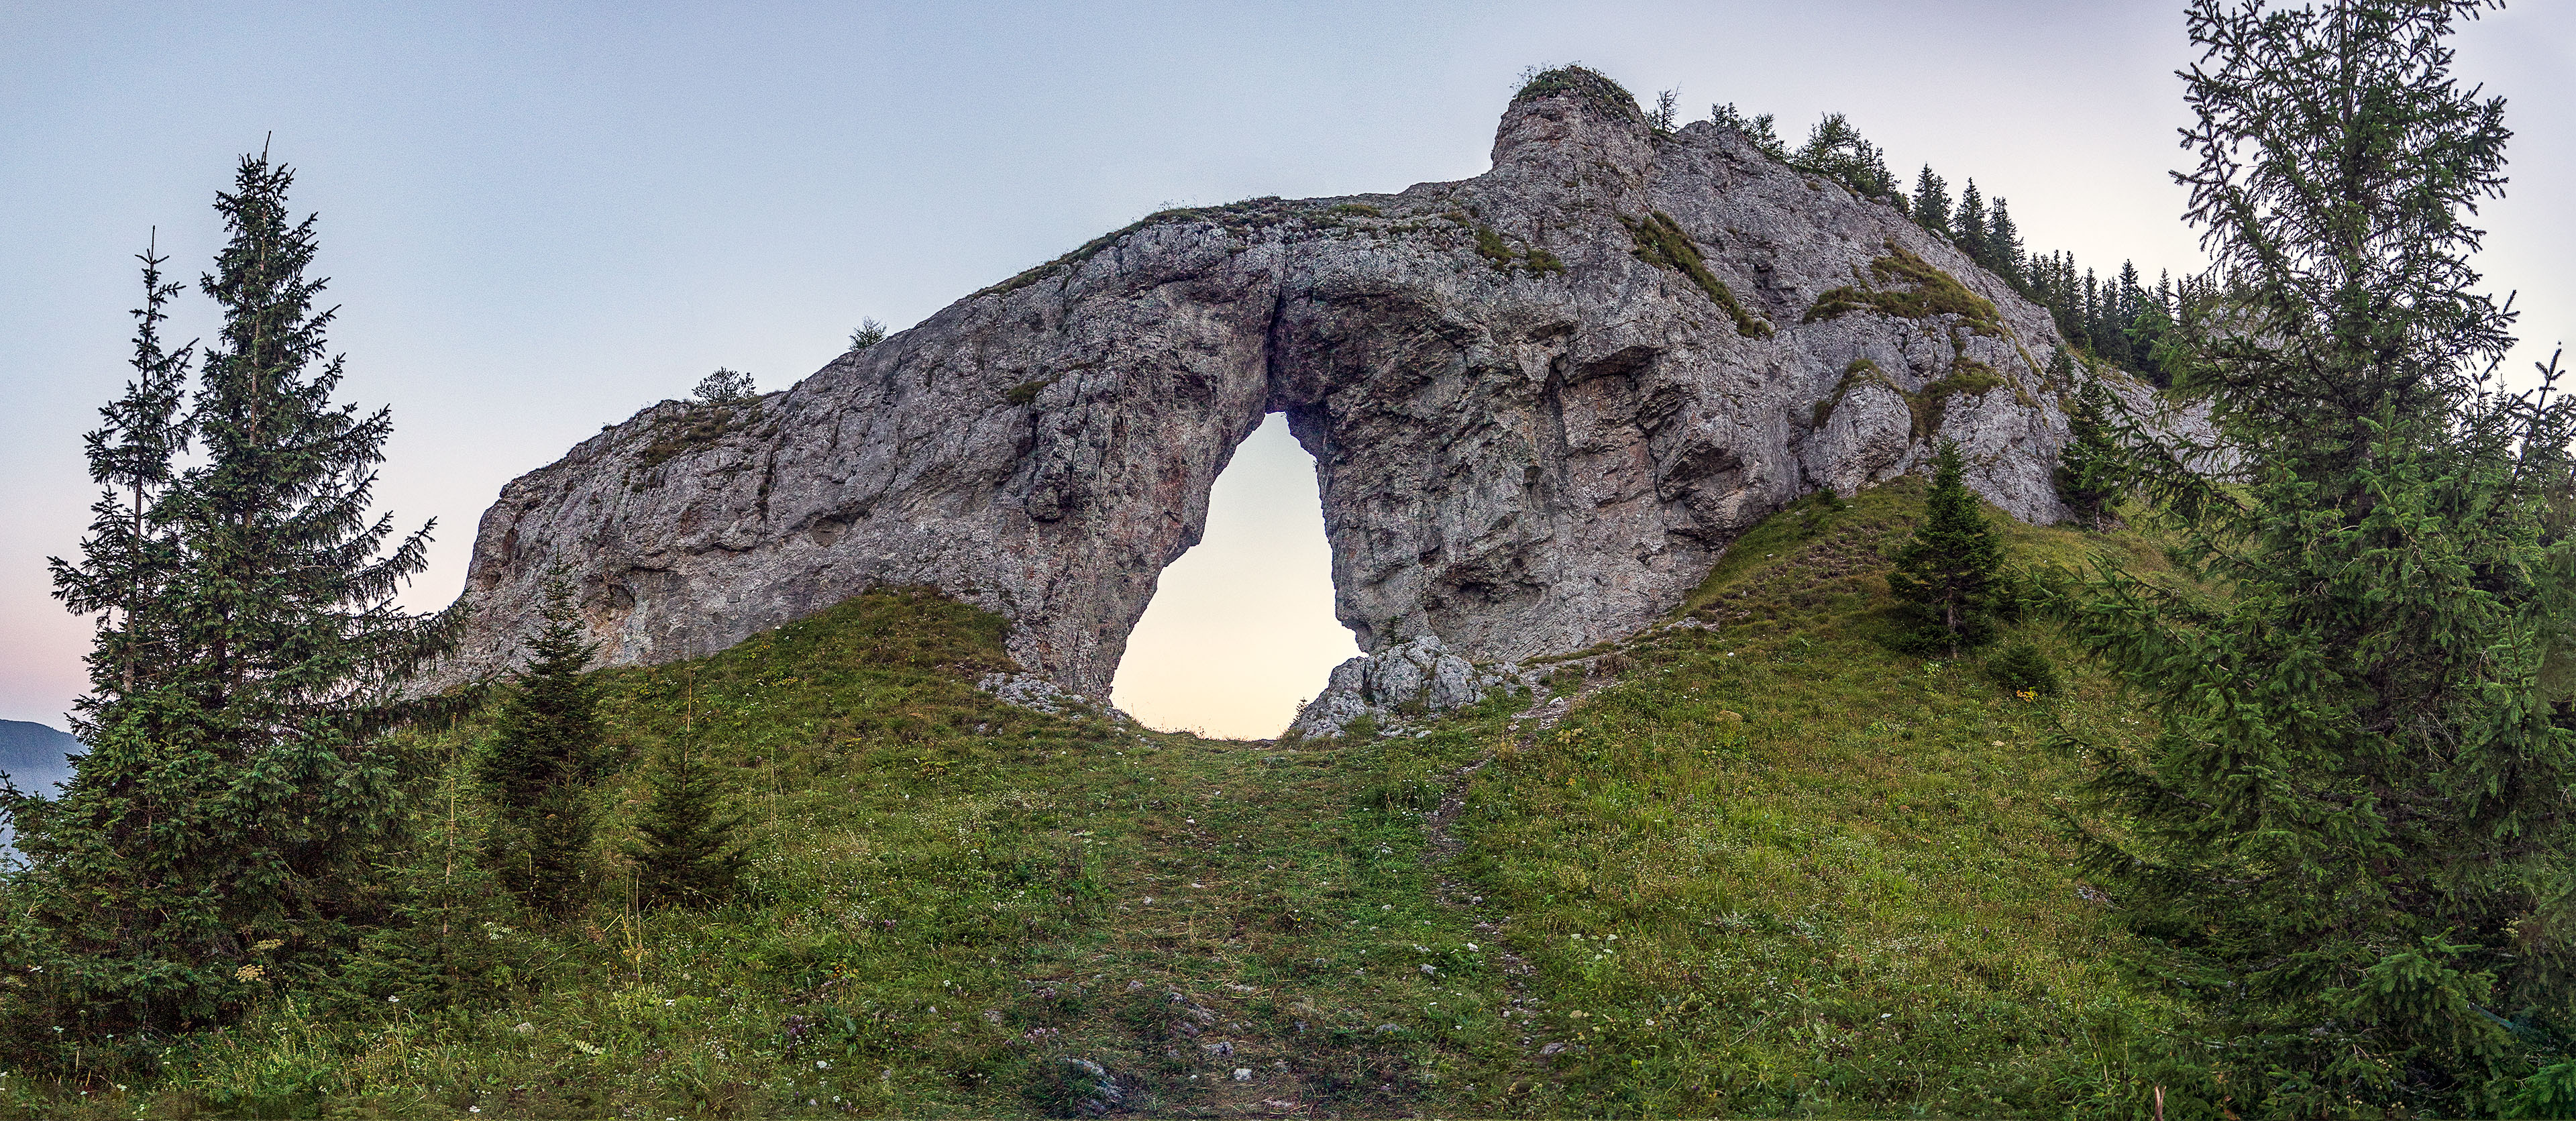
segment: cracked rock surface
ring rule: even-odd
[[[1578,90],[1517,101],[1502,118],[1487,174],[1388,194],[1241,204],[1160,214],[953,304],[913,328],[839,358],[785,392],[723,405],[666,401],[509,484],[482,519],[467,578],[472,615],[462,648],[422,684],[436,689],[515,663],[553,570],[574,580],[607,664],[657,663],[704,655],[875,586],[930,585],[1011,619],[1010,650],[1025,668],[1075,693],[1103,699],[1160,571],[1200,538],[1212,482],[1267,412],[1282,411],[1317,465],[1339,617],[1372,654],[1431,639],[1463,662],[1506,664],[1632,633],[1682,601],[1740,532],[1807,490],[1855,490],[1917,468],[1937,437],[1961,442],[1975,490],[2018,519],[2048,523],[2065,515],[2050,482],[2070,387],[2041,374],[2058,338],[2047,314],[1891,209],[1768,159],[1740,136],[1704,122],[1658,135],[1624,99]],[[1953,284],[1947,312],[1875,296],[1927,293]]]

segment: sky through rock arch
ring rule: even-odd
[[[1113,703],[1152,728],[1239,739],[1270,738],[1282,732],[1300,703],[1321,689],[1332,666],[1359,653],[1351,634],[1333,616],[1330,565],[1313,460],[1291,435],[1284,414],[1273,413],[1242,443],[1211,489],[1208,521],[1200,543],[1165,569],[1146,612],[1129,639],[1112,694]]]

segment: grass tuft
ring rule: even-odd
[[[1669,215],[1657,210],[1643,219],[1621,218],[1635,242],[1634,254],[1648,263],[1680,273],[1692,282],[1731,318],[1739,336],[1768,339],[1774,332],[1769,324],[1742,307],[1725,284],[1711,273],[1696,245]]]
[[[1903,287],[1838,286],[1822,294],[1801,320],[1810,323],[1828,320],[1854,311],[1871,310],[1901,318],[1918,319],[1951,314],[1978,334],[1999,338],[2005,334],[1998,310],[1992,302],[1966,288],[1954,277],[1891,241],[1886,244],[1888,254],[1872,260],[1869,277],[1879,286],[1899,285]]]

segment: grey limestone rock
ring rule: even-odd
[[[1379,195],[1248,202],[1157,214],[951,305],[913,328],[839,358],[785,392],[722,405],[663,402],[509,484],[481,521],[467,580],[472,618],[462,648],[422,685],[439,688],[511,665],[557,565],[572,575],[608,663],[658,663],[707,654],[876,586],[930,585],[1011,619],[1010,651],[1023,667],[1075,693],[1105,699],[1127,638],[1167,565],[1200,538],[1212,482],[1265,414],[1280,410],[1317,464],[1339,616],[1368,652],[1412,651],[1430,638],[1462,664],[1515,662],[1628,634],[1678,604],[1740,532],[1805,491],[1850,491],[1918,468],[1936,437],[1961,441],[1976,490],[2018,519],[2051,523],[2064,515],[2049,475],[2067,427],[2044,358],[2059,341],[2047,314],[1892,209],[1769,159],[1741,136],[1705,122],[1659,134],[1623,98],[1578,88],[1517,100],[1501,120],[1488,173]],[[1958,285],[1968,310],[1924,313],[1872,295],[1926,291],[1924,276]],[[1433,695],[1474,684],[1434,674]]]
[[[1393,731],[1430,716],[1475,704],[1495,690],[1535,690],[1539,676],[1512,664],[1478,665],[1445,647],[1435,635],[1422,635],[1405,644],[1345,661],[1332,671],[1326,689],[1303,707],[1289,729],[1293,735],[1312,737],[1339,736],[1353,722],[1366,715],[1379,729]]]

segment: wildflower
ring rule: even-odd
[[[254,952],[264,952],[276,949],[283,945],[283,940],[271,938],[258,941],[253,944],[252,948]]]
[[[244,982],[259,980],[264,974],[263,968],[255,964],[245,964],[236,970],[236,979]]]
[[[814,1065],[817,1070],[825,1070],[830,1069],[830,1065],[827,1061],[821,1060],[816,1060]]]

